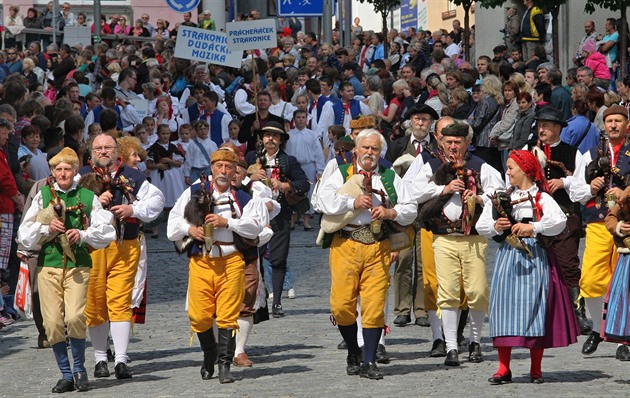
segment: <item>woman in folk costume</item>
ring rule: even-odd
[[[476,226],[478,233],[503,242],[497,254],[490,296],[489,312],[490,335],[498,351],[499,369],[488,381],[492,384],[510,383],[512,379],[510,360],[512,347],[529,348],[531,358],[530,379],[531,383],[543,383],[541,365],[544,348],[563,347],[576,342],[579,331],[567,291],[555,266],[555,258],[549,256],[544,243],[544,237],[552,237],[563,231],[567,217],[547,191],[547,185],[539,162],[529,151],[517,150],[511,152],[507,161],[507,173],[511,187],[507,192],[497,193],[493,200],[488,201]]]
[[[601,335],[607,341],[621,343],[626,345],[630,344],[630,238],[630,191],[630,187],[626,187],[616,205],[605,218],[605,226],[614,237],[614,241],[619,253],[619,258],[610,283],[604,305],[604,322],[601,329]]]
[[[36,194],[28,211],[24,216],[18,232],[19,239],[26,249],[31,249],[41,244],[37,275],[42,315],[48,341],[52,348],[62,377],[52,389],[52,393],[62,393],[75,390],[86,391],[89,387],[85,363],[86,317],[84,313],[92,260],[88,250],[103,248],[116,238],[112,213],[103,210],[100,202],[93,192],[79,186],[74,181],[79,165],[79,160],[73,149],[65,148],[49,161],[54,178]],[[66,335],[69,339],[73,362],[71,366],[67,350]]]
[[[165,196],[165,208],[172,208],[176,200],[186,188],[182,168],[185,159],[183,155],[175,145],[170,142],[170,128],[163,124],[158,126],[158,140],[148,149],[147,167],[151,172],[150,176],[152,184],[159,188]]]
[[[144,234],[139,234],[140,246],[140,258],[135,278],[135,283],[132,292],[132,297],[133,323],[145,324],[147,270],[147,249],[146,240]],[[138,138],[130,136],[126,136],[118,139],[119,154],[124,164],[132,168],[139,169],[139,163],[147,159],[147,154]]]

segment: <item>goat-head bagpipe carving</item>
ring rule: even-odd
[[[527,200],[533,200],[530,195],[520,200],[512,201],[511,199],[512,187],[507,191],[496,191],[493,195],[488,195],[493,205],[493,219],[496,220],[500,218],[507,218],[513,226],[518,223],[512,214],[514,205]],[[512,234],[510,230],[506,230],[503,234],[495,236],[493,239],[498,242],[500,242],[504,240],[516,249],[525,253],[531,258],[533,258],[533,254],[523,239]]]

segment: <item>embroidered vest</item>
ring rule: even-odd
[[[387,195],[392,207],[396,205],[397,201],[397,195],[394,184],[396,173],[391,169],[383,166],[379,164],[378,168],[381,182]],[[351,164],[344,164],[339,167],[339,171],[342,173],[344,183],[353,175],[355,174],[355,169],[354,164],[350,163]],[[325,233],[322,242],[322,249],[329,248],[332,242],[335,233]]]
[[[67,207],[71,207],[76,206],[80,203],[84,205],[84,211],[86,216],[90,219],[94,196],[93,192],[81,187],[79,187],[69,192],[56,192],[57,196],[63,200]],[[38,266],[57,268],[63,268],[64,264],[64,257],[60,242],[56,239],[46,243],[42,246],[41,253],[38,259]],[[70,258],[66,258],[66,268],[87,267],[91,268],[92,262],[87,243],[82,243],[79,245],[72,245],[75,254],[76,264]],[[67,210],[64,224],[67,229],[83,229],[80,210],[71,211]],[[52,199],[52,194],[49,186],[44,186],[41,190],[43,205],[44,209],[49,205]]]
[[[334,125],[344,125],[344,122],[346,114],[344,110],[342,100],[333,104],[334,116]],[[361,114],[360,102],[353,99],[350,103],[350,118],[353,119],[357,117]]]

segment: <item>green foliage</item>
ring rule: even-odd
[[[470,9],[472,5],[475,1],[473,0],[452,0],[451,2],[456,5],[459,6],[461,6],[465,9]]]
[[[401,2],[400,0],[358,0],[362,3],[368,3],[373,5],[376,13],[381,13],[385,17],[389,14],[391,10],[400,6]]]
[[[592,14],[595,10],[597,6],[612,11],[619,11],[623,8],[628,7],[628,0],[589,0],[585,5],[585,11]]]

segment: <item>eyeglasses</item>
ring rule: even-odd
[[[0,119],[0,128],[7,128],[11,129],[12,127],[11,123],[8,121],[4,119]]]
[[[99,153],[106,152],[111,152],[116,149],[116,146],[101,146],[97,147],[93,147],[92,150],[95,152],[101,152]]]

